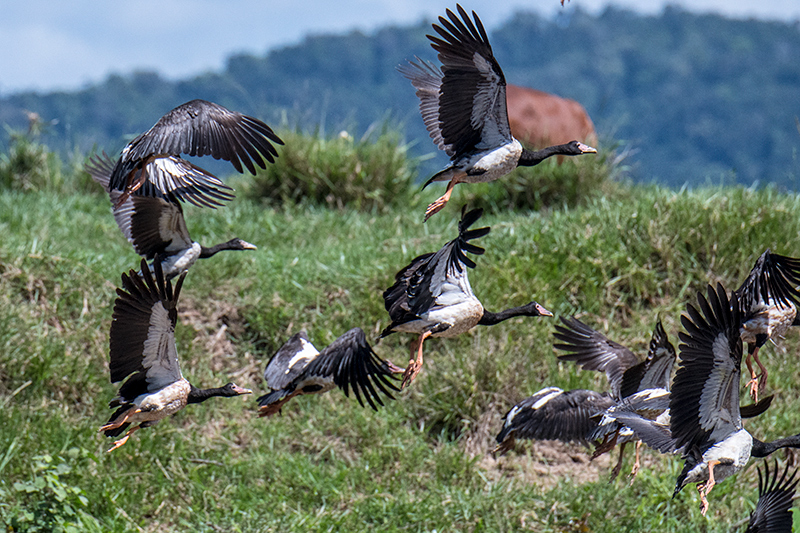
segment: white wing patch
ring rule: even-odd
[[[554,398],[562,394],[564,392],[560,389],[556,388],[551,388],[554,389],[550,391],[541,398],[534,403],[531,407],[532,410],[537,410],[544,406],[548,402]]]
[[[301,341],[302,347],[290,360],[284,373],[288,374],[299,361],[306,360],[302,367],[304,367],[320,353],[312,344],[304,339],[300,339]]]

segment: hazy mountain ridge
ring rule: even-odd
[[[797,24],[731,19],[713,15],[698,15],[669,7],[659,16],[642,16],[620,9],[609,9],[595,17],[577,9],[551,20],[523,12],[489,34],[495,51],[509,82],[533,87],[579,100],[587,109],[601,135],[625,141],[633,148],[634,177],[676,185],[724,177],[748,184],[760,179],[796,189],[800,168],[797,156],[800,140],[796,119],[800,112],[800,34]],[[111,76],[102,83],[74,92],[16,94],[0,99],[0,122],[15,128],[26,128],[25,110],[37,111],[45,120],[59,120],[45,139],[53,148],[87,150],[95,146],[114,152],[122,146],[126,135],[134,135],[150,127],[166,110],[193,98],[209,99],[278,124],[286,117],[291,125],[335,131],[345,126],[362,132],[371,124],[388,118],[403,124],[418,153],[434,151],[419,117],[413,87],[394,70],[397,65],[417,55],[425,59],[436,59],[424,35],[432,30],[427,22],[408,27],[388,27],[366,35],[360,32],[308,37],[300,44],[273,50],[263,56],[233,55],[223,70],[176,82],[148,72]]]

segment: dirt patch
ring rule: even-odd
[[[548,490],[557,485],[559,481],[566,479],[575,484],[582,484],[608,478],[618,456],[617,449],[590,462],[590,451],[578,444],[568,444],[557,441],[517,441],[516,449],[501,457],[495,458],[488,452],[478,465],[487,472],[492,479],[497,480],[511,477]],[[620,477],[625,475],[625,465]]]

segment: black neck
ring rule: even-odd
[[[518,166],[533,166],[554,155],[574,155],[572,151],[569,151],[569,145],[565,144],[563,145],[557,145],[548,147],[540,150],[534,151],[523,149],[522,153],[518,162]]]
[[[224,387],[201,389],[192,386],[187,398],[187,403],[201,403],[212,397],[230,397],[231,395],[228,389]]]
[[[484,309],[484,313],[478,324],[488,326],[495,325],[508,319],[519,316],[530,316],[530,308],[526,306],[507,309],[497,313],[492,312]]]
[[[200,258],[207,258],[212,256],[221,251],[226,250],[241,250],[242,248],[240,244],[238,239],[232,239],[232,240],[209,247],[201,246]]]
[[[800,448],[800,434],[765,443],[754,438],[751,453],[752,457],[762,458],[767,456],[779,449],[784,448]]]

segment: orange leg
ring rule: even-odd
[[[761,372],[761,376],[759,377],[758,384],[758,392],[762,393],[765,389],[766,383],[768,377],[768,373],[766,368],[760,361],[758,357],[758,348],[754,353],[754,358]]]
[[[721,463],[718,461],[710,461],[708,465],[709,479],[705,483],[698,484],[698,492],[700,493],[701,501],[701,514],[705,516],[710,506],[706,497],[711,491],[715,485],[715,481],[713,471],[714,466]]]
[[[765,369],[758,359],[757,355],[759,348],[755,345],[752,351],[748,350],[748,354],[745,361],[747,369],[750,373],[751,377],[750,381],[746,385],[750,390],[750,394],[754,401],[757,402],[759,390],[763,389],[763,385],[760,385],[760,381],[759,377],[755,372],[752,365],[752,359],[755,358],[760,368],[765,372]]]
[[[141,429],[141,425],[136,425],[138,426],[131,427],[122,438],[116,441],[112,447],[107,450],[107,453],[112,451],[120,447],[126,443],[129,438],[136,430]]]
[[[631,471],[630,477],[631,479],[631,484],[632,484],[637,474],[640,469],[640,450],[642,442],[641,440],[637,440],[635,446],[635,461]]]
[[[428,206],[426,210],[424,221],[426,221],[433,215],[441,210],[449,200],[451,196],[453,188],[458,181],[454,177],[449,183],[446,190],[445,194],[435,201]]]
[[[411,359],[408,366],[405,370],[401,387],[404,388],[410,384],[416,377],[423,365],[423,344],[425,339],[431,335],[431,331],[426,331],[420,335],[416,345],[417,349],[417,355],[416,359]],[[412,351],[414,347],[412,343]]]
[[[118,428],[125,424],[128,418],[134,414],[139,413],[141,409],[137,409],[132,407],[127,411],[126,411],[122,417],[108,423],[101,427],[99,430],[101,432]]]

